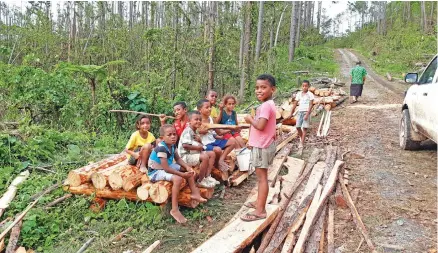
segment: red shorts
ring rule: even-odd
[[[240,137],[240,133],[238,132],[233,133],[235,134],[227,133],[224,135],[224,139],[227,140],[231,138],[232,137],[237,138],[235,137]]]

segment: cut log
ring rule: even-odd
[[[206,199],[211,199],[213,196],[214,192],[214,188],[205,188],[201,187],[199,188],[198,188],[200,192],[201,197],[205,198]],[[187,184],[185,187],[181,189],[180,194],[185,194],[189,196],[191,195],[191,191],[189,186]]]
[[[160,240],[155,241],[152,245],[151,245],[144,251],[141,253],[151,253],[155,248],[159,246],[160,242]]]
[[[262,241],[262,242],[257,252],[261,253],[265,251],[265,250],[272,238],[279,224],[282,219],[283,215],[293,196],[295,192],[310,172],[315,164],[316,164],[320,157],[321,153],[319,149],[314,149],[311,155],[304,171],[302,175],[300,176],[289,190],[288,192],[284,192],[284,197],[280,203],[280,209],[278,214]]]
[[[294,248],[293,253],[303,252],[304,250],[305,243],[309,234],[311,226],[312,226],[316,219],[320,214],[325,205],[326,202],[329,196],[335,187],[336,183],[336,178],[338,177],[338,173],[340,169],[345,163],[341,161],[336,161],[325,186],[322,192],[316,207],[315,211],[309,212],[306,216],[306,220],[301,231],[300,235]]]
[[[124,180],[123,185],[123,189],[126,191],[130,191],[137,187],[137,186],[141,185],[141,180],[144,174],[145,173],[140,172],[139,173],[132,175]]]
[[[219,248],[221,253],[225,253],[240,252],[253,241],[255,237],[265,230],[265,229],[275,218],[278,212],[279,208],[277,205],[273,205],[267,204],[266,208],[267,214],[267,218],[251,222],[245,222],[240,219],[236,219],[234,220],[216,234],[210,238],[191,253],[217,253]]]
[[[347,188],[344,184],[343,179],[341,174],[339,177],[340,184],[345,198],[346,198],[347,204],[348,205],[353,216],[353,219],[356,225],[356,226],[361,233],[366,242],[369,247],[373,252],[375,251],[375,247],[370,238],[366,228],[362,221],[360,216],[355,206]]]
[[[9,240],[5,253],[14,253],[16,248],[20,233],[22,224],[22,220],[19,221],[19,222],[14,225],[11,231],[10,237]]]
[[[290,110],[284,110],[284,108],[281,114],[281,115],[283,119],[287,119],[291,117],[292,116],[292,112],[290,108]]]
[[[69,172],[67,180],[71,186],[78,186],[82,184],[90,181],[91,177],[91,175],[95,172],[106,169],[119,163],[127,159],[127,158],[126,154],[118,154],[116,155],[108,158],[92,164],[73,170]]]
[[[222,171],[217,168],[213,168],[211,172],[211,176],[217,180],[221,182],[229,182],[229,176],[227,171]]]
[[[297,118],[293,117],[291,118],[290,118],[282,120],[282,123],[283,125],[294,126],[296,125],[296,119]]]
[[[131,227],[129,227],[117,235],[112,239],[111,238],[110,242],[119,241],[123,238],[123,236],[127,234],[133,230],[133,228]]]
[[[98,213],[104,210],[107,200],[102,198],[94,197],[90,206],[89,209],[95,213]]]
[[[2,252],[5,248],[5,242],[4,241],[5,239],[4,238],[0,240],[0,252]]]
[[[167,189],[163,185],[159,184],[152,184],[150,188],[149,189],[149,195],[153,202],[160,204],[166,202],[170,195]]]
[[[102,189],[106,186],[110,186],[109,181],[109,177],[114,171],[118,171],[129,167],[132,165],[128,165],[128,161],[126,160],[125,160],[104,170],[94,172],[91,176],[91,181],[93,185],[96,189]]]
[[[28,170],[22,172],[13,180],[0,200],[0,217],[2,216],[4,212],[9,206],[9,205],[12,201],[16,195],[18,189],[18,185],[19,185],[25,181],[29,176],[29,174],[30,174]]]
[[[328,230],[327,239],[328,244],[327,242],[328,253],[335,253],[334,240],[334,205],[332,201],[329,201],[329,205],[328,222],[328,226],[327,232]]]
[[[58,204],[59,203],[73,196],[71,195],[73,194],[65,194],[65,195],[51,202],[45,206],[45,209],[47,209]]]
[[[121,189],[122,188],[125,181],[128,178],[132,176],[137,174],[141,175],[139,184],[141,184],[141,176],[145,173],[141,173],[139,169],[135,166],[127,165],[122,165],[124,166],[119,166],[112,171],[110,173],[107,177],[108,177],[108,181],[111,188],[115,190]]]
[[[137,195],[139,199],[143,200],[147,200],[149,197],[149,190],[152,184],[153,183],[147,182],[145,183],[144,183],[140,186],[137,189]]]

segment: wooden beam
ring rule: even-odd
[[[284,140],[279,144],[277,145],[276,149],[276,153],[280,151],[285,145],[289,143],[298,136],[298,132],[297,132],[296,128],[288,134],[290,135],[290,136]]]
[[[212,237],[205,242],[191,253],[216,253],[220,249],[220,253],[229,253],[240,252],[253,241],[254,238],[262,232],[268,225],[272,223],[278,213],[279,208],[277,205],[273,205],[267,204],[266,209],[267,215],[266,219],[259,220],[250,222],[245,222],[240,219],[235,220],[225,227]]]
[[[269,244],[285,212],[295,192],[299,187],[304,180],[308,175],[321,156],[321,150],[317,149],[314,149],[311,155],[304,171],[302,175],[298,178],[294,184],[289,190],[288,192],[284,192],[284,198],[280,203],[280,210],[278,215],[263,239],[261,244],[257,252],[260,253],[265,252],[265,250]]]
[[[328,253],[335,253],[334,240],[334,206],[335,208],[333,201],[329,201],[328,221],[327,231]]]
[[[314,212],[308,212],[308,216],[306,216],[306,221],[302,228],[301,232],[294,249],[292,253],[300,253],[304,251],[305,243],[309,235],[310,229],[313,224],[319,216],[329,196],[335,187],[336,183],[336,178],[337,180],[339,170],[345,163],[341,161],[336,161],[336,162],[325,185],[320,197],[317,208]]]

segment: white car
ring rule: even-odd
[[[407,91],[405,96],[402,108],[402,117],[400,123],[399,137],[400,141],[400,147],[405,150],[414,150],[419,148],[421,141],[430,139],[437,143],[438,135],[438,73],[437,68],[438,54],[431,61],[420,76],[416,73],[410,73],[405,76],[405,82],[412,84]]]

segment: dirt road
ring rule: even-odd
[[[403,98],[403,92],[407,89],[406,85],[388,83],[376,74],[365,64],[369,75],[364,87],[363,97],[355,104],[344,103],[344,108],[339,108],[333,112],[330,134],[331,141],[339,145],[342,151],[350,150],[355,153],[363,155],[363,159],[355,158],[351,155],[347,155],[346,165],[351,171],[349,189],[360,188],[360,193],[357,204],[357,208],[371,236],[372,241],[378,246],[379,252],[426,252],[436,248],[437,204],[437,155],[435,143],[426,142],[422,150],[413,152],[400,150],[398,142],[398,128]],[[335,245],[339,252],[370,252],[365,242],[358,248],[361,238],[352,221],[348,220],[348,211],[337,208],[335,216]],[[343,76],[348,81],[349,72],[357,57],[352,51],[341,49],[336,52]],[[387,245],[403,246],[404,250],[397,250]]]

